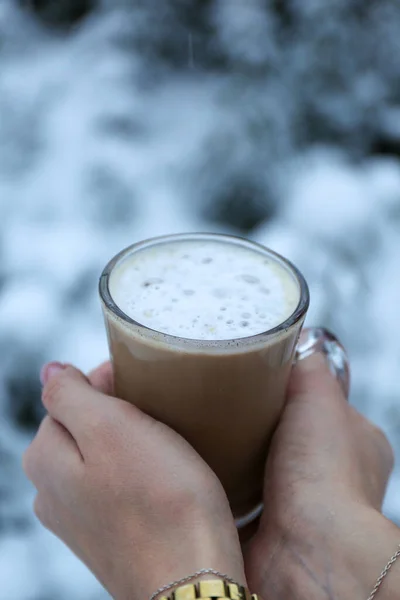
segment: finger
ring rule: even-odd
[[[307,460],[315,469],[318,464],[327,473],[336,473],[338,468],[341,472],[341,480],[346,481],[345,472],[346,465],[353,464],[349,457],[354,456],[354,448],[357,448],[358,460],[362,461],[362,479],[364,483],[369,481],[370,495],[376,505],[380,505],[389,475],[393,467],[393,451],[384,433],[361,414],[353,407],[348,404],[342,388],[332,373],[325,355],[318,352],[299,362],[294,369],[289,387],[288,398],[281,422],[277,431],[278,435],[277,440],[286,447],[287,451],[292,447],[296,448],[297,464],[298,469],[302,458]],[[347,481],[351,481],[355,477],[349,473]]]
[[[64,366],[56,368],[55,364],[48,369],[50,377],[46,379],[42,394],[42,402],[51,416],[66,428],[80,447],[79,440],[94,421],[97,416],[109,408],[105,406],[107,401],[105,396],[93,388],[83,373],[72,366]]]
[[[106,361],[98,367],[90,372],[88,376],[89,381],[94,388],[100,392],[104,394],[112,396],[114,393],[114,383],[113,370],[110,361]]]
[[[43,389],[42,400],[45,407],[51,416],[65,427],[75,440],[84,458],[86,448],[93,444],[96,431],[110,431],[114,426],[125,423],[127,411],[132,415],[141,411],[116,398],[111,398],[95,389],[90,385],[89,381],[82,372],[71,366],[65,366],[52,373],[50,379],[46,381]]]
[[[322,403],[332,406],[332,400],[339,404],[347,401],[349,391],[350,375],[349,363],[345,349],[336,337],[326,329],[320,328],[309,328],[302,331],[297,348],[297,360],[289,383],[288,396],[289,401],[301,397],[320,398]]]
[[[54,420],[51,416],[46,416],[42,422],[37,434],[35,438],[23,456],[23,468],[28,478],[30,479],[37,489],[46,489],[53,488],[55,484],[60,490],[64,490],[65,486],[69,486],[71,479],[82,465],[82,458],[79,450],[74,440],[65,428]]]
[[[322,353],[317,352],[298,362],[297,362],[293,368],[288,387],[288,401],[297,399],[300,396],[305,396],[310,395],[314,397],[318,396],[322,399],[329,397],[330,401],[333,397],[337,401],[348,402],[338,381],[332,373],[326,358]]]
[[[337,338],[329,330],[322,328],[309,328],[302,331],[297,347],[296,356],[298,362],[316,353],[322,354],[325,358],[331,372],[339,383],[346,398],[349,396],[350,384],[350,368],[347,354],[343,346]]]
[[[328,444],[332,433],[341,431],[347,424],[353,410],[348,403],[341,386],[338,381],[331,372],[325,356],[318,352],[297,363],[293,369],[289,384],[286,404],[281,423],[284,427],[284,432],[300,441],[317,449],[320,444],[324,447]]]
[[[271,453],[281,464],[279,468],[285,470],[296,468],[303,478],[307,477],[322,476],[323,472],[335,473],[342,459],[346,464],[346,453],[351,453],[352,436],[343,435],[354,422],[354,410],[346,400],[342,387],[331,372],[326,356],[320,352],[316,352],[299,361],[293,369],[289,385],[286,404],[279,424],[272,442]],[[338,442],[339,436],[342,441]]]

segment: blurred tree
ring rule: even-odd
[[[40,401],[41,389],[38,377],[37,357],[31,357],[25,357],[30,368],[22,371],[18,369],[12,370],[7,374],[5,381],[6,392],[8,400],[8,411],[11,418],[20,427],[27,430],[36,430],[44,415],[44,411],[43,406]]]
[[[204,203],[204,207],[203,216],[212,221],[226,226],[227,224],[245,234],[249,232],[257,225],[262,222],[269,220],[275,216],[277,208],[276,203],[268,200],[264,186],[258,185],[251,179],[237,177],[235,181],[230,181],[228,186],[223,189],[214,197]]]
[[[111,227],[116,227],[128,221],[133,221],[137,206],[137,200],[131,185],[123,180],[118,171],[106,164],[92,164],[87,171],[87,180],[86,184],[89,192],[88,196],[89,200],[83,208],[83,212],[87,215],[91,223],[95,224],[99,227],[107,230]]]
[[[32,10],[46,23],[53,26],[67,27],[75,24],[85,17],[97,4],[97,0],[20,0],[22,5]]]
[[[226,58],[218,43],[218,33],[212,19],[214,0],[175,0],[167,2],[161,2],[157,0],[149,0],[145,3],[130,0],[122,3],[127,11],[127,16],[130,20],[131,25],[120,31],[114,36],[113,41],[116,46],[133,51],[138,51],[143,62],[144,72],[151,77],[151,72],[161,66],[176,69],[222,69],[227,67]]]

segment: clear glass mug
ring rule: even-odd
[[[255,243],[237,237],[211,234],[182,234],[162,237],[137,243],[121,252],[108,263],[101,276],[99,286],[115,379],[115,395],[132,403],[156,419],[167,424],[189,441],[215,472],[224,486],[238,525],[243,527],[259,514],[262,495],[264,465],[270,441],[284,405],[289,376],[295,357],[296,347],[309,304],[309,291],[305,279],[294,265],[274,252]],[[286,270],[295,281],[298,289],[298,306],[290,317],[275,328],[254,336],[235,340],[211,341],[186,339],[154,331],[129,317],[116,305],[110,293],[109,283],[115,267],[133,254],[156,246],[178,241],[208,241],[238,245],[262,254]]]

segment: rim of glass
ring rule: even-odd
[[[99,285],[100,296],[105,306],[109,310],[121,320],[129,325],[133,325],[141,330],[166,341],[179,342],[198,347],[225,347],[233,342],[235,346],[256,343],[289,329],[304,317],[308,309],[310,301],[309,287],[303,275],[293,263],[276,252],[258,243],[242,237],[228,234],[208,233],[181,233],[154,237],[135,243],[123,249],[108,262],[100,276]],[[109,287],[110,278],[115,267],[126,258],[134,253],[156,245],[162,245],[168,243],[185,240],[190,241],[212,240],[224,243],[231,243],[245,247],[266,255],[271,256],[293,274],[299,286],[300,295],[298,304],[294,312],[283,322],[273,328],[251,336],[221,340],[210,340],[186,338],[181,336],[176,336],[153,329],[133,319],[123,312],[113,299]]]

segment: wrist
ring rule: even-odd
[[[359,552],[358,558],[354,557],[353,568],[363,586],[367,593],[366,598],[368,598],[383,571],[388,564],[392,556],[399,550],[400,542],[400,529],[395,525],[379,513],[375,512],[370,518],[368,530],[364,540],[359,540],[363,546],[363,550]],[[377,600],[395,600],[400,599],[400,559],[399,557],[383,580],[376,595]]]
[[[180,515],[180,519],[183,531],[178,534],[179,539],[176,543],[181,545],[186,557],[186,544],[192,549],[188,552],[190,562],[185,565],[186,571],[182,576],[186,576],[199,570],[210,568],[226,575],[234,581],[242,585],[246,585],[243,557],[238,533],[227,497],[219,481],[217,479],[215,485],[203,486],[202,497],[198,495],[194,501],[185,506]],[[198,580],[210,578],[201,576]]]
[[[293,598],[300,600],[312,598],[324,600],[330,597],[368,598],[380,574],[400,545],[400,529],[374,509],[357,506],[346,506],[346,510],[331,514],[324,519],[293,521],[290,526],[279,530],[273,526],[267,531],[265,526],[248,549],[246,559],[246,570],[250,587],[262,597],[267,597],[271,588],[281,600],[289,600]],[[400,561],[387,576],[376,600],[400,600]]]
[[[228,502],[217,502],[212,511],[206,502],[201,504],[189,502],[181,505],[173,520],[167,521],[154,518],[154,531],[145,534],[144,539],[151,539],[151,544],[143,545],[136,539],[135,544],[141,546],[140,563],[134,571],[140,574],[135,582],[128,577],[123,579],[116,592],[111,594],[116,600],[149,599],[158,589],[192,575],[203,569],[212,569],[225,575],[242,585],[246,584],[243,562],[238,536]],[[189,582],[194,583],[203,579],[211,579],[209,575],[195,578]]]

